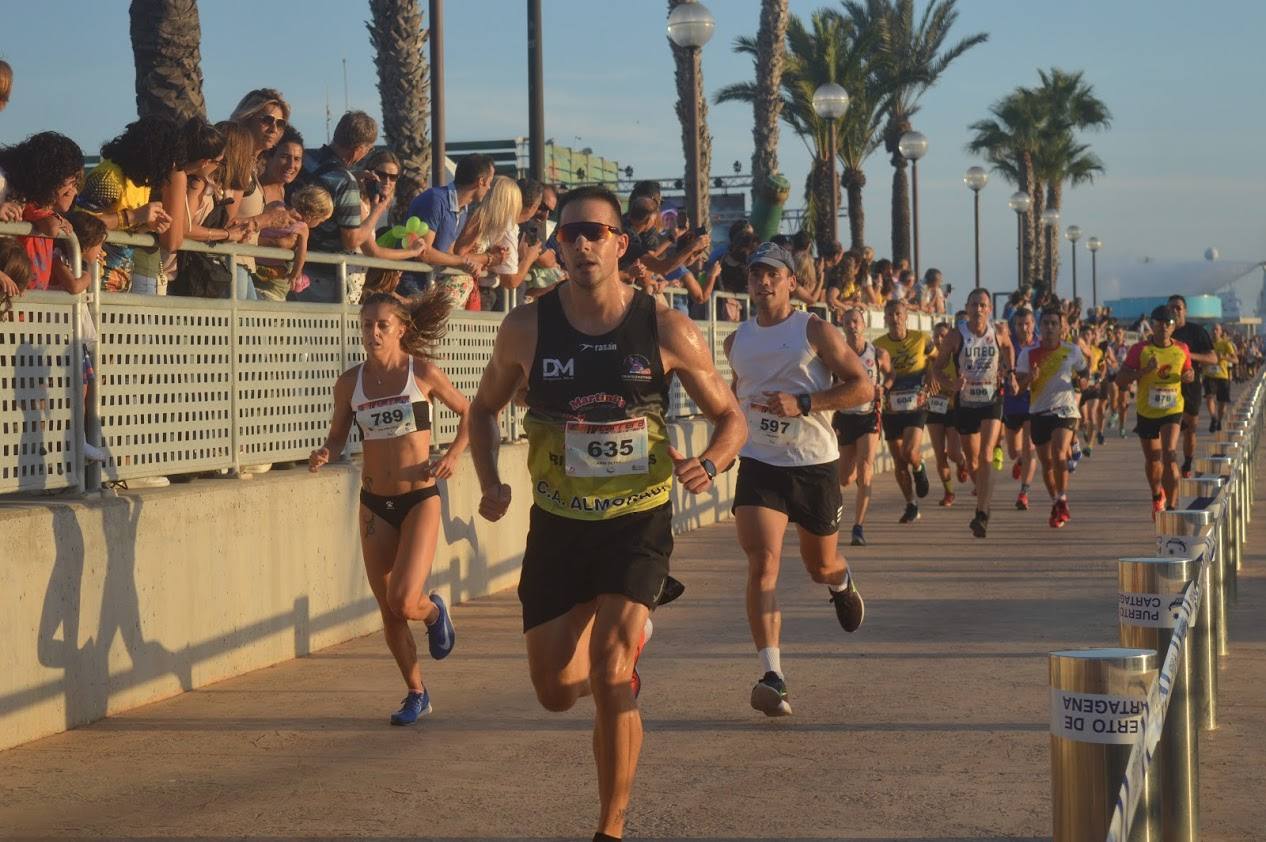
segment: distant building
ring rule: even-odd
[[[1133,321],[1141,316],[1147,317],[1155,307],[1166,304],[1168,300],[1167,296],[1148,296],[1144,297],[1132,297],[1105,301],[1115,317],[1123,321]],[[1223,319],[1222,301],[1218,296],[1210,295],[1187,295],[1188,317],[1196,321],[1214,321]]]

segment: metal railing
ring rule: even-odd
[[[333,385],[339,374],[364,359],[357,311],[346,299],[348,266],[426,272],[430,267],[415,261],[393,261],[352,254],[308,253],[307,262],[336,266],[341,300],[338,304],[240,300],[232,283],[228,299],[217,299],[102,292],[99,268],[91,265],[92,285],[88,293],[29,292],[12,302],[12,312],[0,324],[0,494],[100,487],[101,479],[121,481],[207,472],[238,473],[256,466],[300,461],[323,442],[333,410]],[[476,390],[504,313],[454,311],[438,354],[456,389],[470,396]],[[723,349],[725,338],[739,326],[718,312],[726,299],[738,300],[744,318],[751,309],[746,295],[718,293],[706,303],[706,317],[694,321],[709,343],[720,375],[728,381],[730,373]],[[293,260],[289,249],[237,244],[207,244],[186,239],[179,251],[223,256],[235,277],[239,257]],[[674,378],[668,415],[675,419],[699,415],[698,408]],[[459,419],[439,405],[432,440],[435,447],[450,443]],[[108,244],[156,249],[154,236],[109,232]],[[504,439],[513,440],[521,435],[521,410],[507,410],[500,421]],[[66,244],[76,274],[81,274],[78,244],[72,235],[57,238]],[[0,224],[0,235],[30,235],[29,224]],[[105,463],[85,462],[84,443],[104,450]],[[911,313],[911,328],[931,329],[933,316]],[[882,332],[882,311],[869,312],[872,333]],[[88,353],[96,373],[85,385],[81,371]],[[359,451],[354,432],[347,452]]]
[[[1228,615],[1236,600],[1238,573],[1243,567],[1246,524],[1250,521],[1266,393],[1266,374],[1246,383],[1221,431],[1204,445],[1205,455],[1194,462],[1195,476],[1181,480],[1178,508],[1156,514],[1156,554],[1119,559],[1117,606],[1121,648],[1051,653],[1052,794],[1055,842],[1103,838],[1110,842],[1159,838],[1195,842],[1199,826],[1199,733],[1217,728],[1219,670],[1230,652]]]

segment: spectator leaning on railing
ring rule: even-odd
[[[447,185],[429,188],[412,200],[405,217],[417,217],[430,228],[423,239],[427,247],[424,260],[437,270],[443,267],[460,268],[472,273],[490,266],[491,254],[477,256],[469,260],[455,255],[452,250],[473,206],[481,202],[490,189],[495,172],[495,164],[490,156],[476,153],[463,156],[457,163],[453,181]],[[398,291],[405,295],[412,295],[423,290],[429,279],[422,273],[404,273]]]
[[[17,239],[0,237],[0,314],[11,306],[11,299],[20,295],[29,285],[33,274],[31,263],[22,244]]]
[[[371,151],[377,136],[377,127],[373,118],[363,112],[351,111],[340,117],[330,144],[322,147],[316,155],[305,161],[304,181],[324,187],[332,197],[334,212],[330,219],[313,230],[309,238],[310,251],[357,253],[394,259],[413,259],[426,250],[423,243],[404,249],[385,249],[376,243],[376,229],[394,194],[394,184],[384,185],[383,192],[371,200],[369,214],[362,215],[360,186],[351,168]],[[338,289],[337,266],[313,263],[308,268],[309,286],[294,296],[298,301],[337,302],[346,291]]]
[[[304,142],[300,133],[292,127],[287,126],[279,142],[264,154],[262,170],[259,177],[266,206],[280,202],[284,205],[286,201],[286,191],[296,179],[302,170],[304,154]]]
[[[128,124],[120,135],[103,145],[101,162],[89,173],[77,200],[81,208],[100,217],[109,229],[160,234],[170,226],[171,218],[160,202],[152,200],[151,190],[162,183],[175,166],[180,142],[179,129],[170,118],[151,115]],[[161,265],[158,249],[135,249],[124,246],[108,246],[102,284],[107,290],[155,294]]]
[[[23,202],[21,220],[31,223],[35,236],[21,238],[34,272],[28,287],[45,291],[52,283],[57,288],[69,288],[73,280],[59,267],[54,267],[53,254],[54,242],[50,237],[71,233],[72,229],[65,215],[73,206],[83,175],[83,153],[74,141],[56,132],[42,132],[12,146],[0,147],[0,168],[8,173],[8,188],[10,196]]]

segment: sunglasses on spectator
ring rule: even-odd
[[[275,128],[278,129],[284,129],[287,124],[285,119],[280,117],[276,117],[266,114],[259,114],[257,119],[262,128],[269,129]]]
[[[400,173],[391,173],[380,170],[372,170],[373,173],[380,179],[384,181],[396,181],[400,178]]]
[[[589,242],[598,242],[623,233],[620,228],[596,222],[571,222],[558,226],[557,235],[560,242],[567,244],[571,244],[578,238],[582,236]]]
[[[548,216],[555,211],[555,207],[547,206],[542,203],[537,209],[536,216]]]

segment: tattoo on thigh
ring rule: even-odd
[[[373,535],[375,531],[375,526],[374,522],[375,518],[372,513],[368,513],[365,517],[363,525],[364,529],[364,533],[367,537]]]

